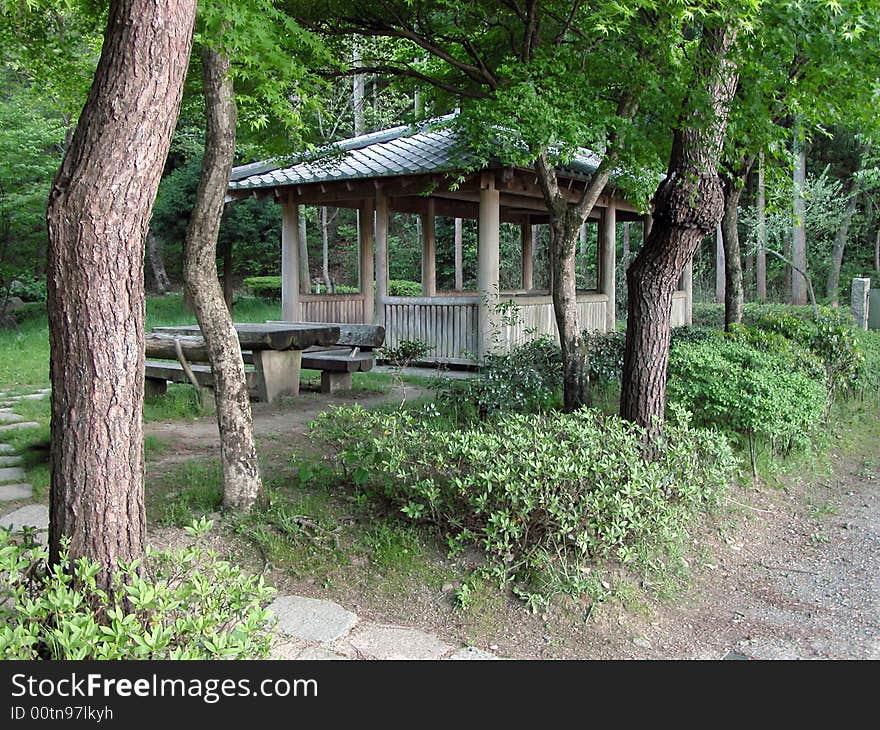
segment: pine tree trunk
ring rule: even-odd
[[[836,233],[832,249],[829,271],[826,282],[826,297],[830,300],[831,306],[839,307],[839,284],[841,268],[850,227],[858,206],[859,191],[858,183],[855,183],[850,193],[845,211],[839,227]]]
[[[621,416],[646,428],[650,438],[660,433],[664,419],[670,336],[670,319],[672,295],[684,266],[692,259],[701,240],[715,228],[723,213],[724,199],[717,168],[729,110],[738,79],[735,65],[727,56],[737,34],[730,26],[705,31],[698,53],[706,68],[699,71],[712,107],[693,110],[675,132],[667,176],[660,184],[654,198],[653,223],[647,240],[627,272],[628,294],[627,333],[621,395]]]
[[[194,207],[188,228],[185,247],[185,284],[209,352],[213,375],[217,417],[219,426],[224,489],[223,506],[240,511],[248,510],[262,497],[262,485],[253,435],[253,424],[242,355],[237,335],[223,297],[216,270],[216,248],[228,177],[234,154],[236,113],[232,83],[229,76],[229,59],[215,51],[202,49],[203,80],[207,117],[205,154]]]
[[[50,527],[50,559],[57,562],[63,536],[70,539],[70,558],[88,557],[101,565],[98,586],[107,587],[119,560],[128,561],[143,557],[145,533],[142,409],[144,374],[144,244],[151,210],[178,113],[191,44],[196,5],[194,0],[160,3],[149,0],[112,0],[100,59],[89,95],[48,198],[48,302],[52,393]]]
[[[760,152],[759,157],[758,179],[756,201],[756,217],[757,221],[755,262],[756,282],[756,295],[759,302],[767,301],[766,251],[767,236],[766,227],[766,207],[765,192],[764,153]]]
[[[163,251],[162,245],[152,231],[148,231],[146,240],[147,252],[153,274],[154,281],[157,293],[163,296],[170,288],[170,281],[167,275],[164,262]]]

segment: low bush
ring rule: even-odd
[[[276,300],[281,298],[281,276],[259,276],[245,278],[244,282],[249,291],[253,296],[265,299]]]
[[[478,375],[464,380],[439,379],[435,387],[436,405],[445,413],[460,421],[476,419],[483,420],[501,413],[532,413],[551,407],[557,403],[562,382],[561,350],[548,336],[543,336],[513,347],[507,353],[490,353],[485,356]]]
[[[151,552],[144,566],[121,564],[110,591],[102,591],[95,585],[100,566],[84,558],[72,562],[65,551],[56,565],[47,565],[47,549],[27,539],[22,543],[15,542],[8,531],[0,530],[0,659],[240,659],[265,657],[268,652],[273,620],[265,605],[273,592],[260,578],[244,575],[241,570],[200,547],[196,542],[179,552]],[[210,522],[204,521],[187,529],[195,539],[210,529]]]
[[[332,463],[345,471],[345,476],[367,494],[388,501],[410,519],[432,523],[442,531],[452,552],[477,545],[487,556],[485,571],[536,607],[554,593],[602,595],[590,565],[612,559],[650,572],[664,565],[664,556],[675,555],[692,514],[715,500],[735,469],[735,460],[726,438],[714,431],[692,428],[684,418],[672,418],[650,461],[643,456],[643,431],[633,425],[586,408],[572,414],[508,415],[465,429],[450,427],[414,411],[369,412],[357,407],[326,411],[313,424],[312,436],[333,447]]]
[[[743,434],[747,437],[754,468],[756,436],[766,438],[777,449],[787,450],[809,438],[810,433],[823,419],[829,395],[822,381],[810,376],[809,368],[797,360],[796,351],[791,344],[781,350],[759,349],[744,339],[744,335],[718,336],[698,342],[677,342],[671,349],[667,390],[668,406],[684,408],[692,413],[697,423]],[[810,357],[803,352],[805,361]]]
[[[392,280],[388,281],[388,292],[389,296],[417,297],[422,296],[422,287],[421,283],[407,280]]]

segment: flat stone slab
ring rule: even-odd
[[[451,645],[447,644],[435,636],[416,629],[398,626],[371,624],[365,623],[346,640],[355,650],[365,657],[382,660],[438,660],[455,648]]]
[[[335,602],[298,596],[280,596],[268,607],[278,618],[277,630],[284,634],[308,641],[315,641],[328,643],[338,639],[352,629],[357,622],[357,616]]]
[[[22,422],[24,419],[23,417],[10,411],[4,410],[0,410],[0,423],[5,423],[5,424]]]
[[[268,658],[275,660],[292,660],[297,659],[302,651],[308,646],[307,643],[301,640],[282,635],[278,635],[277,639],[272,644]]]
[[[26,526],[30,526],[40,530],[47,530],[49,523],[49,513],[48,509],[45,505],[37,504],[32,504],[20,508],[0,518],[0,526],[15,531],[20,531]]]
[[[33,490],[31,485],[26,483],[20,483],[16,484],[12,484],[0,485],[0,502],[4,502],[31,498],[33,495]]]
[[[458,650],[448,657],[446,658],[449,660],[498,660],[499,658],[493,653],[473,647],[466,647]]]
[[[0,443],[0,454],[15,454],[15,449],[12,445],[5,443]]]
[[[323,660],[348,660],[348,657],[337,653],[322,647],[310,647],[303,650],[297,657],[298,660],[325,661]]]
[[[27,422],[23,421],[23,422],[12,423],[3,425],[0,425],[0,433],[16,430],[39,427],[41,425],[36,422]]]
[[[26,478],[26,474],[22,468],[13,466],[13,467],[0,468],[0,483],[21,481]]]
[[[21,462],[21,457],[16,455],[7,455],[3,456],[0,456],[0,467],[10,467],[19,465]]]

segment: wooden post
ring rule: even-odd
[[[499,293],[500,231],[500,195],[494,184],[494,177],[486,174],[481,185],[479,204],[478,267],[477,289],[480,297],[478,323],[478,356],[481,360],[492,348],[493,336],[497,334],[497,314],[495,310]]]
[[[376,208],[375,225],[375,300],[374,323],[385,326],[385,300],[388,295],[388,264],[387,255],[388,215],[388,201],[380,189],[376,194],[375,204]]]
[[[533,226],[529,223],[521,224],[521,248],[522,288],[528,291],[534,288],[533,283]]]
[[[299,274],[299,205],[286,199],[282,204],[282,241],[281,272],[282,320],[287,321],[299,321],[299,295],[300,291]]]
[[[462,240],[463,234],[461,218],[454,218],[454,258],[455,280],[454,287],[456,291],[463,291],[463,245]]]
[[[690,326],[693,322],[693,261],[691,258],[685,265],[679,283],[679,289],[685,292],[685,325]]]
[[[436,253],[435,230],[435,199],[429,199],[427,205],[427,213],[421,216],[422,224],[422,236],[423,240],[421,280],[422,284],[422,292],[424,296],[434,296],[436,292]]]
[[[363,324],[369,324],[373,322],[375,313],[373,230],[374,204],[372,200],[366,200],[358,212],[359,218],[359,285],[361,294],[363,298]]]
[[[600,268],[598,274],[600,291],[607,296],[605,331],[613,332],[616,327],[616,207],[610,200],[608,205],[602,212],[599,233],[599,264]]]
[[[721,223],[719,222],[716,227],[715,242],[716,240],[716,266],[715,297],[716,303],[725,303],[726,285],[725,252],[724,253],[723,237]]]

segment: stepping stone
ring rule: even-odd
[[[307,646],[306,642],[283,635],[278,635],[272,643],[268,658],[274,660],[295,660],[299,655]]]
[[[347,641],[357,652],[369,658],[384,660],[435,660],[440,659],[455,648],[437,637],[419,630],[405,627],[373,624],[363,624],[358,631],[354,632]]]
[[[447,660],[498,660],[499,658],[493,653],[479,649],[475,647],[466,647],[458,650],[448,657]]]
[[[6,467],[4,468],[0,468],[0,483],[9,482],[13,482],[25,479],[26,477],[24,470],[19,467]]]
[[[334,660],[348,660],[348,657],[329,650],[322,647],[310,647],[303,650],[297,657],[298,660],[309,660],[313,661]]]
[[[16,455],[10,455],[6,456],[0,456],[0,467],[7,467],[18,466],[21,462],[21,457]]]
[[[20,508],[15,511],[0,518],[0,526],[15,531],[20,531],[23,527],[28,526],[34,527],[38,530],[47,530],[49,523],[49,512],[47,506],[40,504],[32,504]]]
[[[36,428],[40,426],[40,424],[36,422],[19,422],[17,423],[9,423],[11,424],[0,425],[0,433],[17,430],[31,428]]]
[[[0,454],[15,454],[15,449],[12,445],[5,443],[0,443]]]
[[[25,419],[23,417],[10,411],[6,410],[0,410],[0,423],[15,423],[23,421]]]
[[[31,498],[33,495],[32,485],[24,483],[12,484],[0,485],[0,502],[12,501]]]
[[[280,596],[268,607],[278,618],[277,630],[284,634],[308,641],[315,641],[328,643],[336,640],[348,632],[357,622],[357,616],[334,602],[297,596]]]

